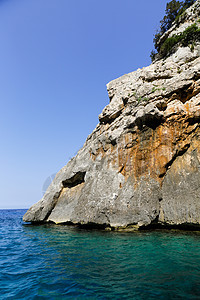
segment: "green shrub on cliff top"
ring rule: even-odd
[[[160,38],[165,32],[171,28],[172,24],[179,13],[183,5],[183,2],[173,0],[166,4],[166,6],[165,15],[161,21],[160,22],[160,28],[155,35],[153,40],[155,49],[159,52],[160,48],[159,42]]]
[[[200,40],[200,30],[196,24],[193,24],[187,28],[186,29],[185,31],[178,35],[174,35],[171,37],[166,39],[162,45],[159,52],[162,57],[164,57],[169,54],[170,54],[174,46],[179,43],[184,46],[187,46],[194,42],[198,40]]]
[[[154,41],[154,46],[158,53],[160,53],[161,47],[162,47],[162,51],[166,46],[166,49],[171,49],[172,45],[176,42],[174,41],[180,39],[178,38],[174,38],[166,43],[164,47],[159,42],[161,37],[166,31],[170,29],[174,21],[179,19],[179,18],[185,11],[188,8],[195,3],[196,0],[188,0],[182,1],[172,0],[166,4],[165,16],[163,18],[160,22],[160,28],[154,36],[153,43]],[[154,60],[156,55],[156,51],[153,50],[150,56],[152,61]]]

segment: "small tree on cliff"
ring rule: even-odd
[[[160,38],[166,31],[170,29],[171,26],[179,12],[182,7],[183,3],[179,1],[173,0],[171,2],[167,3],[165,12],[166,14],[162,20],[160,22],[160,30],[155,34],[153,42],[154,42],[154,46],[157,51],[159,51],[159,46],[158,42]]]
[[[173,0],[169,2],[168,2],[166,6],[165,15],[161,21],[160,22],[160,28],[154,36],[154,38],[153,40],[155,49],[159,52],[160,50],[161,45],[159,43],[160,38],[166,31],[170,29],[173,23],[176,19],[179,16],[188,8],[195,3],[196,0],[189,0],[181,1]],[[150,57],[151,55],[151,57],[153,61],[156,53],[155,51],[152,51]]]
[[[193,5],[196,0],[185,0],[184,5],[183,3],[183,8],[186,9],[190,7],[192,5]]]

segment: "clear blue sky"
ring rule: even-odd
[[[0,99],[1,103],[0,132],[1,143],[0,152],[0,162],[1,168],[0,179],[1,187],[0,208],[28,208],[42,197],[43,184],[49,176],[60,170],[83,144],[88,135],[95,127],[98,122],[98,116],[109,101],[106,89],[106,83],[124,74],[150,64],[149,54],[153,47],[152,40],[156,29],[159,25],[159,20],[163,17],[167,1],[163,0],[21,0],[0,0]]]

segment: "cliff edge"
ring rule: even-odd
[[[99,123],[76,156],[69,161],[67,165],[59,171],[42,199],[28,210],[23,219],[25,222],[42,223],[47,222],[89,225],[97,225],[107,228],[132,230],[145,227],[153,224],[162,226],[200,226],[200,42],[197,38],[193,43],[186,46],[179,42],[165,58],[159,59],[149,66],[123,76],[110,82],[107,86],[110,102],[104,109],[99,117]],[[165,40],[171,36],[183,34],[191,25],[195,25],[198,33],[200,26],[200,0],[197,0],[194,5],[187,10],[184,18],[175,24],[165,35]]]

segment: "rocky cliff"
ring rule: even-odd
[[[144,228],[149,225],[162,226],[186,225],[196,226],[200,225],[200,43],[196,41],[192,45],[175,47],[170,56],[158,60],[149,66],[123,76],[111,82],[107,86],[110,102],[104,109],[99,117],[99,124],[87,139],[82,149],[58,173],[42,199],[28,210],[24,217],[24,222],[47,222],[89,225],[97,225],[107,228],[133,230],[131,229]],[[199,19],[200,15],[200,0],[198,0],[193,6],[188,9],[184,18],[175,24],[165,36],[180,33],[193,24],[200,27]]]

